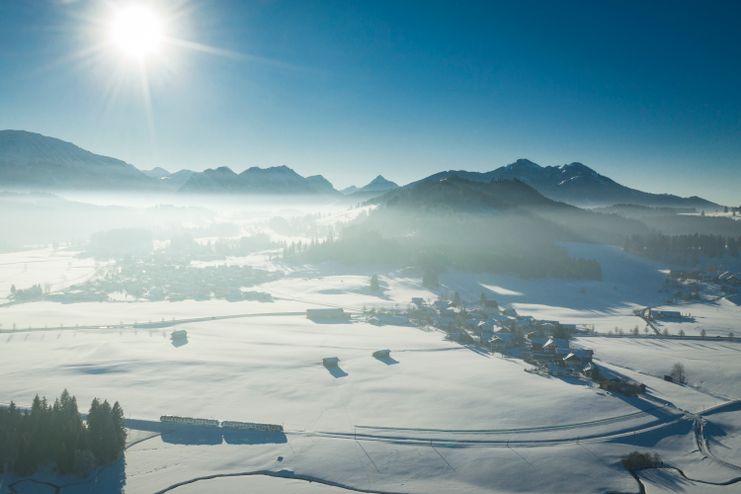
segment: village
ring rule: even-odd
[[[669,295],[669,300],[673,302],[699,300],[705,297],[716,297],[720,295],[734,297],[741,291],[741,274],[730,271],[722,271],[710,267],[706,269],[684,270],[670,270],[667,274],[663,290]]]
[[[594,350],[571,344],[573,337],[590,334],[590,328],[548,320],[539,320],[531,316],[519,315],[512,306],[504,306],[482,294],[478,305],[465,306],[456,292],[450,297],[444,297],[430,302],[420,297],[414,297],[406,308],[390,309],[365,308],[358,318],[362,321],[378,326],[392,325],[399,326],[412,326],[443,331],[447,340],[456,342],[476,352],[504,358],[519,359],[531,365],[524,371],[546,377],[555,377],[574,383],[596,385],[602,389],[634,397],[646,389],[645,385],[597,365],[593,360]],[[317,323],[339,323],[352,321],[350,315],[340,308],[307,309],[307,318]],[[335,378],[346,376],[339,367],[340,356],[323,357],[322,363]],[[390,349],[382,349],[372,353],[375,359],[390,359]]]

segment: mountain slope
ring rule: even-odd
[[[194,172],[184,183],[179,190],[181,192],[213,193],[235,192],[238,175],[228,167],[223,166],[213,169],[208,169],[202,172]]]
[[[141,170],[143,174],[144,174],[152,178],[158,179],[162,179],[170,176],[171,174],[169,171],[161,167],[157,167],[147,170]]]
[[[503,180],[488,182],[472,181],[456,175],[436,180],[424,180],[391,191],[369,202],[393,207],[431,209],[442,209],[450,211],[468,211],[472,212],[496,210],[529,209],[548,209],[561,210],[578,208],[546,198],[532,187],[518,180]]]
[[[133,187],[154,187],[157,181],[147,176],[132,165],[117,159],[92,153],[68,142],[31,132],[15,130],[1,130],[0,135],[0,182],[8,187],[70,188],[74,189],[83,188],[118,189]]]
[[[182,169],[167,176],[161,179],[160,183],[171,190],[177,190],[185,184],[195,172],[186,169]]]
[[[624,186],[580,163],[574,163],[558,166],[549,166],[543,167],[526,159],[519,159],[514,163],[486,172],[473,172],[462,170],[453,170],[440,172],[424,179],[436,181],[446,177],[455,176],[478,182],[490,182],[494,180],[517,179],[530,185],[549,198],[576,205],[593,206],[601,206],[621,203],[663,207],[685,207],[705,209],[719,208],[717,204],[699,197],[680,197],[675,195],[649,193]]]
[[[367,202],[378,206],[365,215],[360,215],[341,230],[339,238],[314,246],[298,256],[309,261],[335,261],[366,264],[376,263],[414,267],[429,273],[452,268],[476,272],[493,272],[531,277],[547,277],[599,279],[601,267],[597,261],[571,258],[558,242],[573,241],[587,241],[604,236],[604,227],[611,236],[614,229],[609,217],[548,199],[527,184],[517,180],[505,180],[490,182],[472,182],[456,175],[439,180],[418,182],[388,192]]]
[[[505,179],[488,182],[476,182],[454,175],[436,180],[430,179],[419,181],[389,192],[367,202],[381,206],[384,210],[430,214],[442,217],[470,215],[474,214],[497,221],[506,216],[517,215],[519,224],[509,226],[509,232],[538,223],[536,228],[557,231],[562,240],[577,240],[610,243],[620,243],[626,235],[648,232],[647,226],[639,220],[622,217],[616,214],[602,214],[553,200],[546,197],[531,186],[517,179]]]

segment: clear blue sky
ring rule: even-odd
[[[95,44],[89,22],[105,12],[99,3],[82,0],[0,0],[0,127],[32,130],[68,140],[96,152],[122,158],[142,168],[156,166],[198,169],[226,165],[238,171],[252,165],[289,165],[304,175],[321,173],[339,186],[366,182],[378,173],[403,183],[443,169],[489,170],[524,156],[544,165],[580,161],[623,183],[649,191],[700,195],[726,203],[741,204],[741,1],[565,1],[462,2],[262,0],[152,1],[161,12],[179,12],[168,28],[173,35],[242,55],[216,56],[184,49],[167,49],[164,58],[148,64],[154,133],[150,133],[140,87],[111,54],[75,58],[71,55]],[[113,80],[120,82],[115,98],[110,97]],[[114,78],[112,66],[122,71]]]

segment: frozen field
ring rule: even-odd
[[[594,349],[594,359],[662,380],[663,376],[669,374],[674,363],[682,363],[686,368],[688,387],[661,383],[663,395],[667,396],[691,388],[695,389],[708,396],[702,403],[708,406],[715,400],[734,400],[741,399],[741,342],[698,340],[689,341],[648,338],[610,338],[591,337],[578,339],[577,344]]]
[[[26,401],[29,394],[57,395],[66,385],[83,403],[116,390],[116,399],[125,404],[128,416],[153,420],[165,414],[277,423],[293,430],[353,432],[358,425],[421,428],[471,429],[495,429],[539,427],[602,419],[636,412],[633,405],[586,387],[525,373],[522,362],[486,356],[444,340],[441,333],[396,326],[378,327],[366,324],[316,324],[300,316],[277,316],[198,323],[181,326],[188,331],[188,344],[177,348],[171,344],[167,331],[125,329],[34,332],[2,336],[5,357],[0,366],[5,379],[4,400]],[[339,356],[341,368],[335,376],[321,365],[322,357]],[[553,406],[589,410],[588,414],[573,413],[553,421]],[[383,362],[371,357],[373,351],[390,347],[394,361]],[[527,415],[517,412],[527,407]]]
[[[95,262],[90,258],[78,258],[78,252],[45,248],[20,252],[0,253],[0,301],[8,296],[13,284],[18,289],[24,289],[36,284],[46,285],[52,290],[57,290],[74,284],[83,282],[93,276],[95,272]]]
[[[404,307],[414,296],[432,300],[438,295],[422,287],[419,278],[403,271],[380,271],[381,292],[368,289],[369,276],[379,269],[336,266],[284,266],[265,254],[231,259],[227,262],[285,272],[284,278],[252,288],[272,294],[273,303],[210,301],[57,304],[45,302],[0,307],[1,400],[27,404],[35,393],[55,397],[66,387],[85,405],[95,396],[119,400],[132,421],[132,434],[125,465],[109,468],[97,478],[62,488],[61,494],[104,492],[148,493],[241,492],[334,493],[355,489],[392,493],[638,492],[638,484],[620,464],[620,458],[634,449],[654,451],[692,478],[720,483],[739,475],[732,466],[741,455],[739,407],[731,401],[740,398],[739,343],[730,342],[588,337],[577,343],[594,350],[598,363],[649,386],[647,395],[634,399],[613,395],[582,381],[544,377],[526,372],[523,361],[488,355],[446,340],[442,332],[399,326],[375,326],[365,323],[315,324],[302,314],[311,307],[342,307],[355,314],[365,307]],[[644,321],[631,313],[635,308],[661,303],[662,268],[608,247],[572,246],[582,257],[601,256],[606,278],[600,282],[531,281],[507,277],[447,273],[441,277],[442,291],[458,291],[467,301],[476,302],[482,292],[533,317],[594,326],[597,331],[643,329]],[[234,443],[220,436],[216,440],[159,435],[158,417],[163,414],[283,424],[286,432],[281,440]],[[94,274],[94,263],[44,250],[5,256],[9,279],[25,279],[27,283],[68,283],[76,272],[82,277]],[[696,317],[695,323],[679,323],[689,335],[706,328],[710,336],[734,328],[738,305],[721,300],[685,309]],[[642,480],[647,492],[669,492],[678,485],[688,492],[734,492],[738,485],[715,486],[687,480],[671,469],[648,472]],[[713,456],[699,451],[693,415],[717,406],[727,407],[706,417],[705,435]],[[171,321],[226,316],[244,317],[178,323],[163,329],[118,328],[119,323]],[[661,379],[676,360],[686,364],[689,386],[678,386]],[[51,493],[44,485],[25,482],[14,486],[18,493]],[[174,347],[168,336],[173,329],[187,329],[187,344]],[[323,357],[340,357],[339,368],[329,370],[320,363]],[[392,360],[377,360],[372,351],[390,348]],[[13,479],[0,480],[0,494],[12,494],[7,487]],[[56,269],[41,268],[45,254]],[[54,484],[70,483],[47,475]],[[16,270],[26,264],[25,278]],[[77,330],[74,325],[101,327]]]
[[[662,305],[658,309],[679,311],[684,314],[689,314],[691,319],[682,321],[662,320],[657,323],[662,330],[666,328],[672,335],[677,335],[681,330],[687,335],[700,335],[704,329],[707,336],[727,336],[731,333],[740,334],[741,306],[725,298],[720,298],[711,302],[685,304],[673,306]]]
[[[197,445],[155,436],[129,448],[124,472],[112,472],[100,482],[125,481],[125,493],[149,493],[172,487],[172,492],[243,492],[249,489],[276,489],[282,492],[337,492],[343,485],[379,492],[551,492],[569,492],[574,472],[587,476],[579,492],[632,491],[636,483],[619,465],[619,457],[637,447],[649,447],[671,457],[691,465],[696,460],[691,427],[681,409],[696,411],[727,401],[702,392],[678,386],[641,374],[636,377],[649,384],[652,399],[624,399],[588,386],[526,373],[522,362],[483,355],[444,340],[441,333],[396,326],[377,327],[365,324],[316,324],[300,316],[267,316],[186,324],[188,343],[175,348],[167,337],[169,330],[57,330],[3,335],[3,398],[24,402],[33,392],[52,396],[67,386],[83,404],[96,395],[121,400],[129,417],[146,422],[164,413],[284,424],[287,440],[278,443]],[[632,365],[644,365],[643,361],[621,360],[620,355],[634,356],[640,353],[625,340],[587,337],[581,343],[592,346],[605,364],[633,377]],[[641,350],[647,358],[674,360],[697,351],[683,346]],[[687,370],[715,364],[733,371],[734,360],[717,361],[715,352],[700,352]],[[339,356],[341,369],[331,373],[319,363],[325,356]],[[371,357],[372,350],[390,347],[393,361],[384,362]],[[284,470],[301,478],[268,478],[260,473]],[[251,474],[234,477],[204,479],[177,487],[182,482],[222,474]],[[726,428],[737,425],[738,413],[725,413]],[[91,492],[87,483],[61,492]],[[306,477],[324,480],[333,485],[307,483]],[[736,442],[725,437],[724,447],[737,448]],[[716,469],[713,478],[725,478],[726,470]],[[566,460],[575,470],[562,471]],[[540,476],[526,475],[536,467]]]

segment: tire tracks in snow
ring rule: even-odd
[[[354,492],[373,494],[407,494],[402,492],[364,489],[341,483],[309,475],[297,474],[289,470],[274,471],[270,470],[254,470],[256,471],[238,472],[208,475],[194,478],[176,483],[155,492],[154,494],[163,494],[174,490],[180,487],[201,481],[222,478],[244,477],[255,476],[263,476],[293,480],[299,480],[321,484]]]

